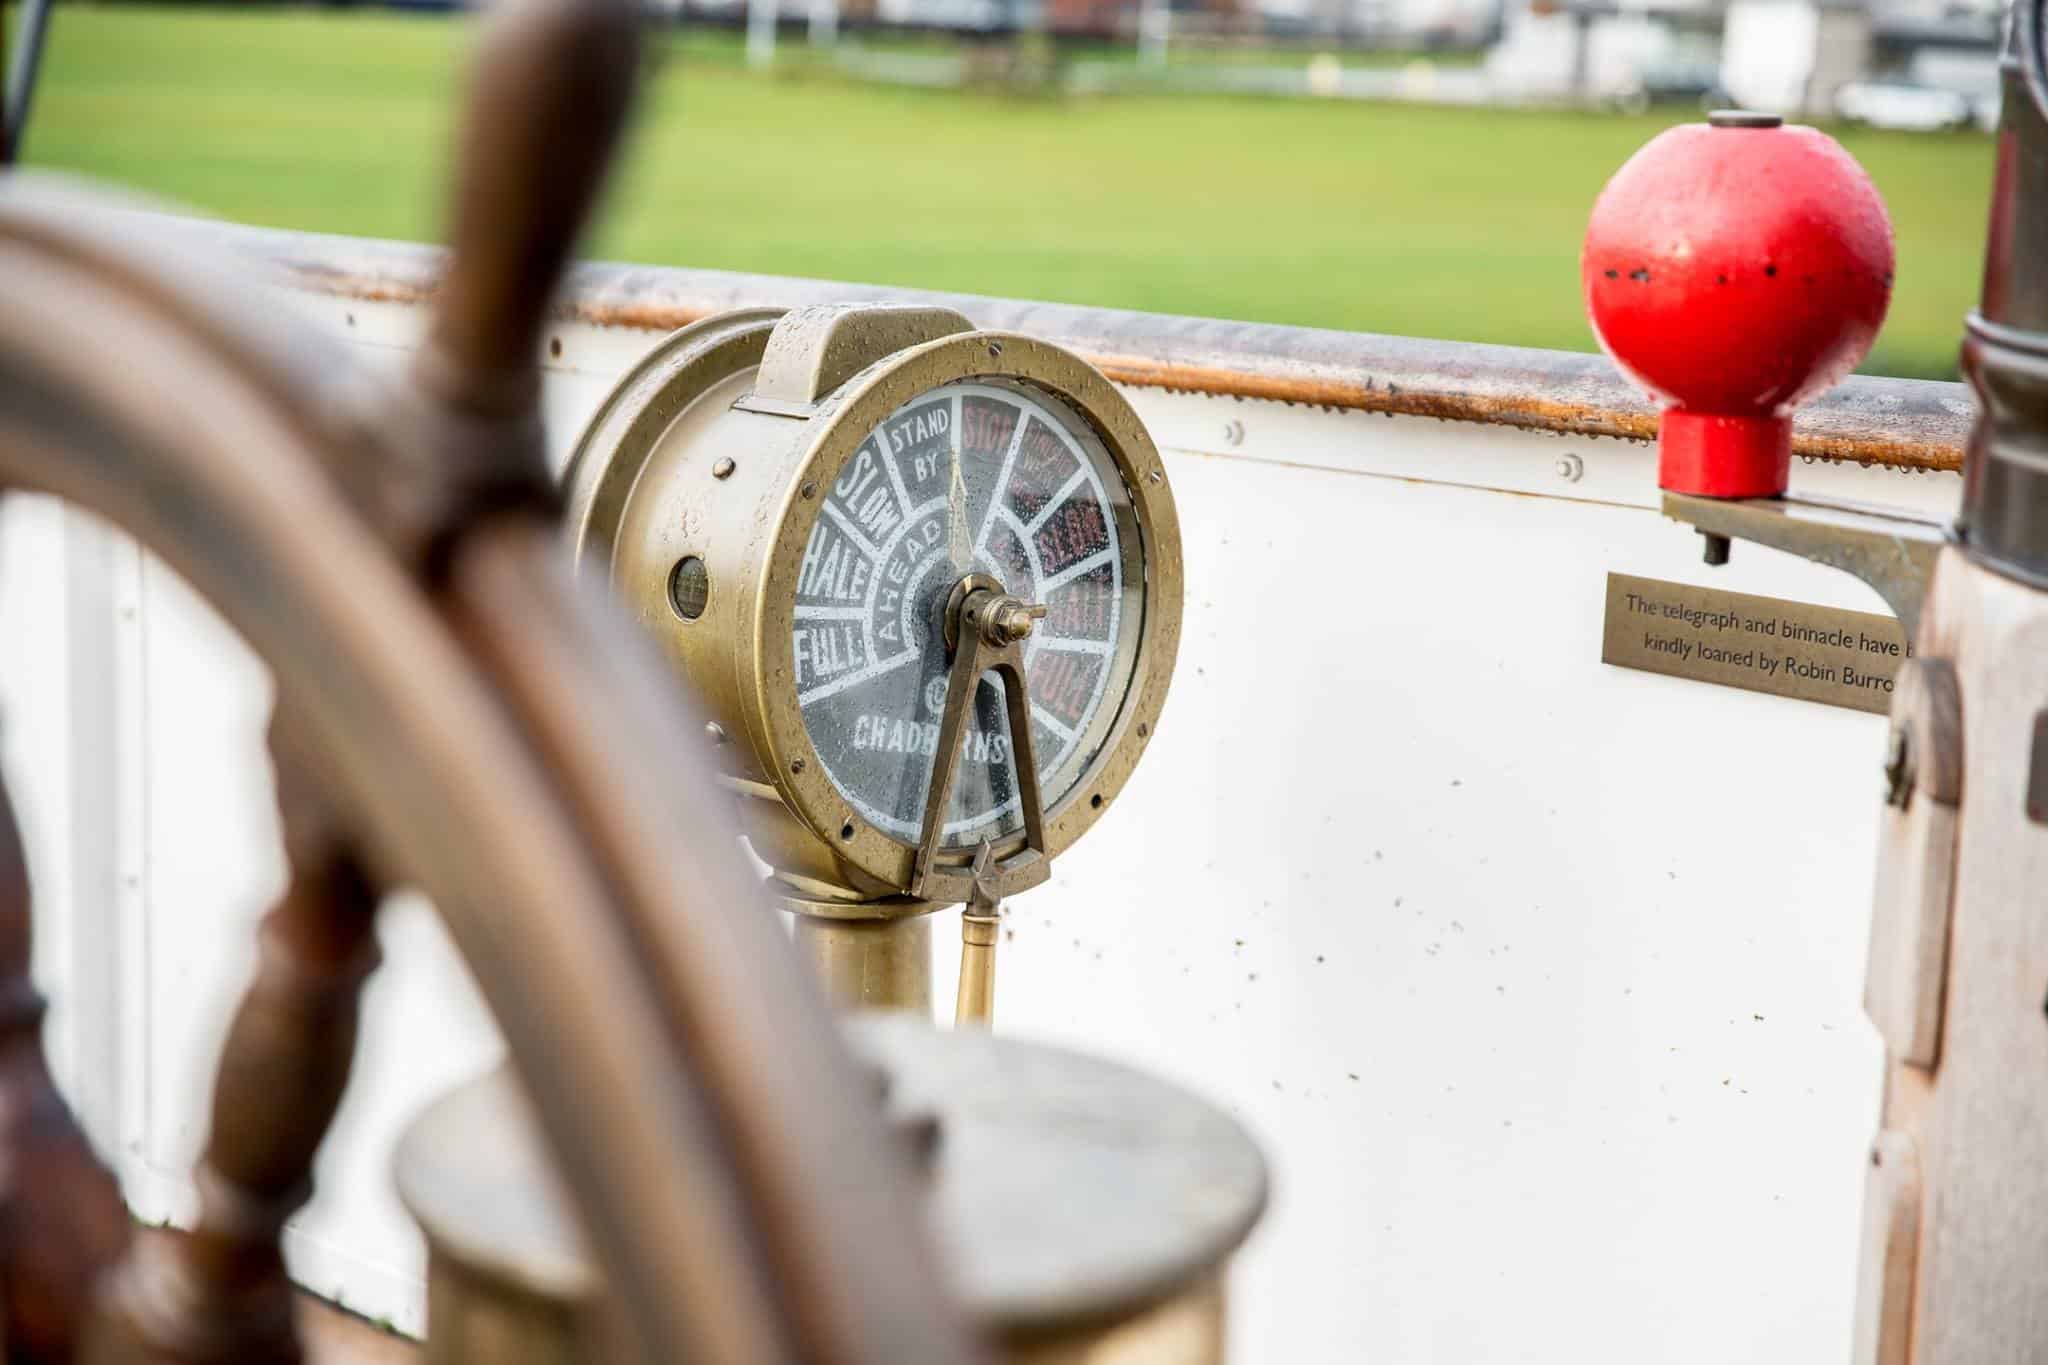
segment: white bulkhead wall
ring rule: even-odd
[[[1227,1104],[1259,1134],[1275,1167],[1274,1204],[1233,1277],[1236,1361],[1825,1361],[1848,1351],[1863,1163],[1878,1104],[1879,1046],[1860,1010],[1883,718],[1601,665],[1604,578],[1610,570],[1880,612],[1877,597],[1849,578],[1744,544],[1718,572],[1700,564],[1698,537],[1654,511],[1653,458],[1645,445],[1140,390],[1128,392],[1164,450],[1184,529],[1188,585],[1183,653],[1158,735],[1116,809],[1012,913],[1000,956],[999,1027],[1111,1055],[1173,1077]],[[252,925],[283,880],[261,741],[270,696],[266,673],[170,571],[72,511],[15,497],[0,512],[0,752],[27,827],[38,900],[38,970],[57,1003],[48,1042],[62,1079],[143,1219],[184,1217],[215,1052],[253,961]],[[497,1035],[427,905],[403,897],[386,913],[355,1079],[287,1251],[300,1282],[374,1318],[421,1329],[421,1245],[390,1192],[390,1144],[417,1108],[497,1055]],[[656,335],[566,326],[546,384],[556,459],[611,381]],[[1960,492],[1955,476],[1798,465],[1795,486],[1946,515]],[[411,308],[286,295],[370,355],[401,362],[420,321]],[[935,996],[951,999],[951,921],[941,933]]]

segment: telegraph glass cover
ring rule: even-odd
[[[1129,690],[1145,603],[1140,537],[1117,466],[1089,425],[1057,396],[1007,379],[951,383],[906,403],[866,436],[829,484],[801,563],[792,631],[798,701],[809,737],[834,787],[868,822],[909,844],[920,835],[951,663],[942,625],[956,585],[971,572],[992,577],[1009,593],[1049,609],[1024,647],[1034,742],[1047,810],[1070,794],[1100,749]],[[979,682],[946,826],[945,845],[959,848],[1023,828],[1000,680],[988,673]]]

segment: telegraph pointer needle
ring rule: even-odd
[[[972,567],[973,551],[967,519],[967,497],[961,465],[962,449],[956,430],[951,449],[951,476],[948,496],[949,548],[952,565],[957,572],[965,573]]]

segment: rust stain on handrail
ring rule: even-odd
[[[555,312],[563,321],[663,333],[733,307],[888,299],[941,304],[961,311],[981,326],[1029,333],[1074,349],[1120,385],[1500,426],[1572,436],[1648,440],[1656,435],[1656,409],[1600,355],[1192,318],[926,291],[712,271],[586,263],[573,269]],[[1855,376],[1800,411],[1795,428],[1794,453],[1810,458],[1919,471],[1958,471],[1973,409],[1968,390],[1957,383]],[[441,254],[414,244],[314,235],[159,217],[158,227],[201,234],[267,263],[298,289],[368,302],[415,304],[430,298],[439,284]]]
[[[1530,429],[1646,439],[1656,435],[1655,413],[1619,414],[1587,405],[1562,402],[1531,393],[1505,396],[1458,392],[1376,383],[1372,377],[1353,379],[1262,373],[1252,369],[1174,363],[1122,355],[1094,354],[1088,358],[1116,382],[1128,385],[1323,407],[1515,426]]]
[[[1249,369],[1177,364],[1127,356],[1088,353],[1088,358],[1118,384],[1505,426],[1563,434],[1649,441],[1657,437],[1657,411],[1646,403],[1624,405],[1565,401],[1536,390],[1498,393],[1390,386],[1352,380],[1264,374]],[[1798,426],[1794,451],[1804,457],[1926,471],[1960,470],[1968,409],[1933,413],[1935,432],[1853,429],[1834,412]]]

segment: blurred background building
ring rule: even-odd
[[[1767,111],[1912,129],[1995,125],[1997,110],[1996,50],[2000,19],[1998,0],[814,0],[679,0],[661,0],[676,17],[753,26],[763,43],[772,26],[831,34],[892,31],[993,41],[1034,34],[1073,48],[1055,74],[1074,88],[1099,90],[1160,80],[1171,48],[1196,49],[1212,59],[1176,68],[1175,87],[1482,104],[1575,103],[1638,109],[1662,101],[1733,104]],[[976,66],[868,53],[856,63],[875,76],[935,83],[974,76]],[[1087,44],[1136,43],[1138,63],[1104,59]]]

